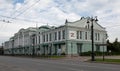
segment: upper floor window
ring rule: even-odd
[[[40,43],[40,35],[39,37],[39,45]]]
[[[79,39],[79,31],[77,31],[77,39]]]
[[[95,33],[95,40],[97,40],[97,33]]]
[[[55,40],[57,40],[57,32],[54,33],[55,37]]]
[[[100,39],[100,34],[98,32],[98,42]]]
[[[52,39],[52,34],[50,32],[49,37],[49,41],[53,40]]]
[[[95,40],[98,40],[99,42],[100,38],[100,34],[99,33],[95,33]]]
[[[45,42],[45,35],[43,35],[43,42]]]
[[[82,31],[80,31],[80,39],[82,39]]]
[[[37,43],[37,35],[36,37],[35,41],[36,39],[36,45]]]
[[[48,33],[46,36],[46,40],[48,43]]]
[[[85,32],[85,38],[87,41],[87,32]]]
[[[65,30],[62,30],[62,39],[65,39]]]
[[[90,29],[90,25],[88,23],[85,27],[86,29]]]
[[[58,34],[58,38],[60,41],[61,37],[61,31],[59,31]]]

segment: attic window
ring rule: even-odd
[[[89,28],[89,23],[88,25],[88,30]]]
[[[90,25],[88,23],[85,27],[86,29],[90,29]]]

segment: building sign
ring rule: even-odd
[[[69,31],[69,39],[76,39],[76,31]]]

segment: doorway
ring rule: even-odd
[[[79,56],[81,55],[82,51],[82,44],[81,43],[77,43],[77,52]]]

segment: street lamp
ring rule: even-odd
[[[32,56],[36,55],[35,54],[35,34],[33,34],[32,37],[32,47],[33,45]]]
[[[12,39],[12,56],[14,56],[14,39]]]
[[[91,22],[91,37],[92,43],[92,47],[91,60],[94,61],[95,61],[94,48],[94,29],[93,22],[97,22],[98,21],[97,16],[95,18],[91,17],[89,21],[88,19],[87,22],[88,24],[90,20]]]

